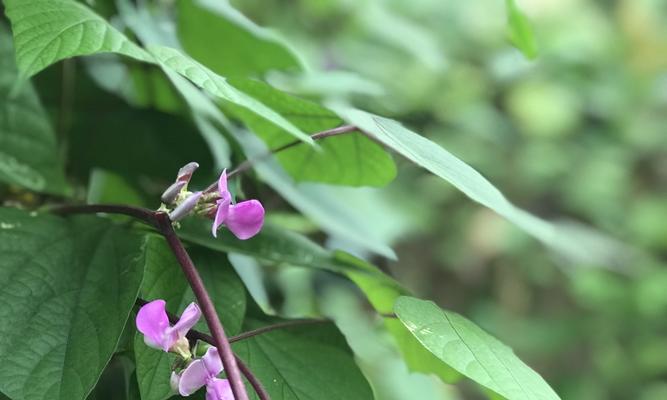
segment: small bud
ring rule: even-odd
[[[179,355],[186,361],[190,359],[192,355],[190,351],[189,340],[185,337],[180,337],[170,349],[170,351]]]
[[[181,190],[188,184],[184,181],[177,181],[169,186],[164,192],[161,197],[162,202],[166,204],[173,204]]]
[[[187,198],[172,211],[169,215],[172,222],[176,222],[182,219],[195,209],[199,200],[202,195],[202,191],[194,193]]]
[[[195,162],[191,162],[179,169],[177,177],[177,181],[181,181],[186,183],[187,184],[190,180],[190,179],[194,172],[199,166],[199,164]]]

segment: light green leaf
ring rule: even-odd
[[[7,323],[0,324],[0,390],[14,400],[43,399],[82,400],[89,394],[113,354],[136,298],[143,274],[139,259],[142,237],[100,218],[84,216],[67,219],[49,215],[29,213],[14,209],[0,208],[0,305],[0,318]]]
[[[629,249],[590,230],[578,229],[575,236],[570,225],[556,223],[551,223],[535,216],[515,206],[505,198],[500,191],[476,170],[432,141],[406,128],[396,121],[359,110],[335,104],[332,108],[347,121],[359,127],[379,141],[418,165],[449,182],[473,200],[489,208],[559,252],[573,262],[594,263],[613,266],[620,260],[627,260]]]
[[[256,25],[226,2],[214,0],[180,0],[178,4],[178,35],[183,47],[188,54],[217,73],[226,76],[244,77],[262,75],[271,70],[301,70],[301,64],[293,52],[273,32]]]
[[[102,169],[96,168],[91,173],[88,185],[87,203],[92,204],[124,204],[140,206],[144,206],[144,201],[133,186],[125,180],[122,176]]]
[[[329,138],[318,141],[319,149],[306,146],[296,146],[280,152],[275,156],[288,173],[297,181],[312,181],[351,186],[384,186],[393,180],[396,174],[396,167],[390,155],[380,146],[358,131],[343,135]],[[273,88],[262,82],[245,79],[234,79],[229,82],[242,91],[270,107],[303,131],[310,134],[343,125],[343,121],[334,113],[312,102],[295,97]],[[293,138],[277,125],[241,107],[230,107],[233,114],[243,121],[248,127],[266,142],[269,148],[274,149],[292,142]]]
[[[248,366],[263,384],[273,400],[305,400],[372,399],[373,395],[370,386],[354,361],[353,356],[344,338],[332,323],[300,326],[277,330],[255,336],[233,344],[233,350]],[[248,319],[243,327],[247,330],[259,328],[271,323],[285,322],[283,319],[264,317]],[[249,394],[252,399],[258,399],[251,389]]]
[[[512,350],[471,322],[458,314],[441,309],[432,302],[408,297],[400,297],[396,302],[394,310],[401,321],[421,343],[425,347],[444,362],[474,381],[509,400],[550,399],[559,399],[559,397],[540,376],[517,357]]]
[[[27,78],[39,72],[53,63],[70,57],[108,52],[122,54],[143,61],[150,61],[149,55],[103,19],[84,5],[73,0],[4,0],[6,13],[11,22],[16,49],[16,59],[22,77]]]
[[[69,193],[70,189],[66,183],[62,163],[58,156],[56,140],[48,118],[30,82],[25,82],[14,92],[18,74],[14,60],[11,35],[0,25],[0,181],[21,186],[33,191],[64,195]]]
[[[529,20],[517,6],[515,0],[506,0],[506,6],[508,17],[508,37],[511,43],[525,55],[529,59],[533,59],[537,57],[538,53],[538,46]]]
[[[279,114],[256,99],[240,91],[229,84],[225,78],[215,73],[206,67],[175,49],[162,46],[150,46],[149,50],[164,68],[172,70],[185,77],[199,87],[205,89],[208,93],[221,99],[248,109],[260,116],[272,122],[299,139],[307,143],[313,143],[311,138]]]
[[[202,278],[218,312],[227,335],[236,335],[240,330],[246,308],[246,293],[243,285],[224,255],[201,248],[190,248],[189,252]],[[186,281],[182,271],[175,258],[163,238],[156,236],[150,236],[144,249],[145,275],[141,291],[142,298],[147,300],[164,299],[170,312],[178,315],[190,302],[194,301],[194,296]],[[161,400],[170,397],[171,391],[169,382],[174,356],[170,354],[148,347],[143,340],[143,335],[136,333],[134,345],[137,376],[142,400]],[[208,331],[202,318],[195,328],[202,331]]]

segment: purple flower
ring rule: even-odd
[[[250,200],[241,202],[237,204],[232,204],[231,194],[228,190],[227,185],[226,169],[220,176],[218,183],[218,193],[220,197],[216,202],[214,221],[212,228],[212,235],[217,238],[217,229],[223,224],[238,238],[242,240],[248,239],[254,236],[261,230],[264,220],[264,208],[258,200]]]
[[[185,337],[187,333],[197,322],[201,316],[201,312],[199,308],[195,303],[191,303],[184,311],[179,320],[175,325],[171,326],[165,308],[166,304],[164,300],[155,300],[143,305],[137,314],[136,321],[137,328],[144,336],[144,341],[148,346],[165,351],[175,350],[180,353],[189,355],[189,345]]]
[[[178,382],[178,390],[181,396],[189,396],[203,386],[206,386],[206,400],[234,400],[230,385],[228,380],[216,378],[221,373],[223,368],[217,348],[211,346],[202,358],[194,361],[183,371]]]

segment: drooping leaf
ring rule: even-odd
[[[383,186],[393,180],[396,174],[396,167],[390,155],[380,146],[358,131],[318,141],[319,149],[306,146],[294,146],[277,154],[277,159],[285,169],[296,181],[311,181],[352,186]],[[343,125],[343,121],[334,113],[312,102],[289,95],[262,82],[245,79],[232,79],[230,83],[247,94],[263,102],[305,132],[311,134]],[[275,149],[294,141],[292,136],[273,123],[241,107],[230,107],[232,112],[254,132],[265,141],[270,149]]]
[[[206,0],[183,0],[178,2],[178,36],[183,47],[188,54],[217,73],[229,77],[240,77],[261,75],[271,70],[301,70],[301,65],[294,53],[272,32],[256,25],[226,2]]]
[[[529,20],[519,8],[516,4],[515,0],[506,0],[506,8],[508,16],[508,37],[511,43],[518,49],[529,59],[533,59],[537,57],[538,53],[538,46]]]
[[[229,84],[225,78],[217,74],[206,67],[175,49],[162,46],[150,46],[149,50],[162,66],[172,70],[185,77],[199,87],[205,90],[212,95],[224,100],[248,109],[260,116],[271,121],[299,139],[307,143],[313,143],[311,138],[279,114],[256,99],[240,91]]]
[[[397,299],[394,310],[401,321],[419,341],[422,345],[443,361],[464,375],[485,387],[509,400],[546,399],[559,399],[559,397],[540,376],[517,357],[511,349],[488,334],[476,325],[458,314],[441,309],[432,302],[405,296]]]
[[[89,216],[66,218],[2,208],[0,212],[0,303],[0,319],[5,322],[0,325],[0,390],[15,400],[25,400],[39,398],[70,400],[85,399],[97,381],[116,347],[137,295],[143,274],[139,257],[143,238],[105,220]]]
[[[332,323],[321,324],[291,327],[260,334],[233,344],[233,350],[248,366],[263,384],[273,400],[299,400],[318,399],[322,400],[347,399],[373,399],[370,386],[354,361],[353,355],[344,338]],[[282,322],[286,320],[264,316],[246,319],[244,330],[256,329],[269,324]],[[249,396],[253,399],[259,398],[249,388]]]
[[[200,248],[188,249],[191,256],[202,278],[218,312],[225,331],[229,335],[236,335],[240,330],[246,307],[246,294],[243,285],[224,255]],[[173,254],[162,237],[150,236],[144,249],[145,269],[145,276],[141,292],[142,297],[147,300],[164,299],[167,303],[167,310],[178,315],[190,302],[194,301],[194,296]],[[160,400],[170,397],[171,391],[169,380],[174,359],[173,355],[148,347],[143,340],[143,335],[136,333],[134,346],[137,377],[142,400]],[[194,329],[208,331],[202,319]]]
[[[83,4],[73,0],[4,0],[6,13],[11,22],[15,42],[17,63],[22,77],[30,77],[56,62],[70,57],[100,53],[112,52],[128,56],[141,61],[150,61],[150,56],[142,49]]]
[[[140,206],[144,206],[144,201],[137,192],[136,189],[120,176],[102,169],[94,169],[91,173],[88,186],[87,203],[92,204],[98,204],[102,203],[111,204],[124,204]]]
[[[574,235],[567,225],[549,222],[533,215],[515,206],[492,184],[476,170],[432,141],[406,128],[396,121],[356,109],[333,104],[332,108],[347,121],[359,127],[379,141],[418,165],[449,182],[473,200],[489,208],[567,257],[569,261],[587,263],[595,262],[601,265],[616,265],[619,259],[627,259],[629,249],[599,234],[581,229],[577,230],[578,235]]]
[[[11,35],[0,25],[0,181],[21,186],[34,191],[65,195],[70,191],[65,180],[62,163],[58,156],[56,140],[47,115],[41,105],[39,99],[30,82],[23,82],[17,91],[13,91],[18,74],[14,59]]]

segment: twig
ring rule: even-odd
[[[234,177],[234,176],[244,172],[249,169],[255,164],[266,159],[272,155],[301,144],[305,142],[299,140],[295,140],[271,150],[264,154],[259,156],[256,158],[251,160],[249,159],[244,161],[236,168],[227,174],[228,179]],[[338,127],[315,133],[310,136],[313,140],[319,140],[334,136],[345,134],[359,130],[355,125],[343,125]],[[210,192],[216,189],[218,182],[214,182],[203,191]]]

